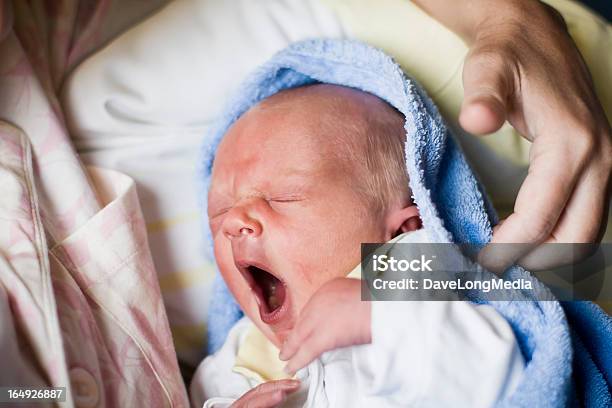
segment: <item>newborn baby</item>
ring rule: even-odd
[[[359,280],[347,278],[349,274],[358,278],[361,242],[408,242],[416,236],[425,240],[417,208],[411,200],[403,150],[405,135],[403,116],[385,102],[372,95],[345,87],[321,84],[281,91],[253,107],[230,128],[220,145],[215,158],[208,198],[208,217],[214,240],[215,257],[221,274],[246,315],[231,331],[224,346],[200,365],[190,388],[195,406],[211,406],[276,406],[284,401],[290,406],[360,406],[453,405],[489,406],[512,389],[522,373],[523,361],[510,327],[492,308],[463,302],[362,302]],[[277,355],[282,348],[280,357],[289,361],[286,368]]]

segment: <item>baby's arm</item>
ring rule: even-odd
[[[348,346],[371,343],[370,302],[361,302],[361,283],[360,279],[342,278],[337,278],[326,283],[315,293],[303,309],[295,326],[281,349],[280,359],[288,361],[285,371],[293,373],[307,365],[326,351]]]
[[[405,302],[361,302],[361,282],[355,279],[339,278],[323,286],[305,307],[295,328],[282,349],[281,358],[288,361],[288,371],[295,372],[325,352],[337,348],[361,344],[371,345],[353,348],[353,361],[361,391],[368,397],[396,400],[400,406],[409,402],[424,402],[433,406],[488,406],[512,392],[522,374],[524,362],[512,331],[507,322],[489,306],[479,306],[466,302],[421,301]]]

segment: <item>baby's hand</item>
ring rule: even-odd
[[[288,362],[285,370],[289,373],[294,373],[305,366],[325,352],[333,349],[361,344],[371,343],[371,302],[361,301],[361,283],[359,279],[343,278],[338,278],[328,282],[317,291],[302,310],[295,326],[282,347],[279,358]]]
[[[246,393],[231,405],[231,408],[270,408],[275,407],[284,402],[288,394],[295,392],[299,387],[300,383],[298,380],[288,379],[271,381],[261,384]]]

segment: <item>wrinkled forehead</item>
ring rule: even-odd
[[[251,164],[263,158],[277,162],[296,159],[315,161],[326,156],[322,135],[326,130],[324,124],[320,123],[315,115],[311,115],[305,111],[288,111],[260,109],[256,107],[244,115],[229,128],[220,145],[213,163],[213,167],[228,163],[241,164]]]
[[[236,186],[248,186],[260,190],[265,190],[273,186],[286,185],[288,181],[293,185],[308,183],[313,180],[329,179],[334,173],[336,162],[329,149],[322,146],[320,134],[321,129],[308,121],[285,114],[279,115],[275,112],[254,112],[245,115],[231,127],[219,147],[213,166],[211,191],[221,189],[231,189]]]
[[[315,164],[339,158],[340,154],[346,147],[346,135],[366,125],[364,107],[354,101],[356,91],[343,87],[327,85],[319,85],[310,87],[284,91],[265,100],[252,108],[238,119],[228,130],[219,146],[213,166],[218,166],[232,161],[235,165],[246,160],[253,163],[258,158],[265,157],[279,161],[295,159],[307,160]]]

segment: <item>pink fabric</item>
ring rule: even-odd
[[[130,406],[188,406],[187,394],[180,373],[148,243],[141,210],[133,181],[120,173],[99,169],[84,169],[76,154],[66,131],[58,92],[67,73],[86,55],[100,46],[99,30],[105,23],[111,1],[17,1],[0,3],[0,319],[2,362],[0,385],[42,385],[68,387],[67,406],[125,407]]]

